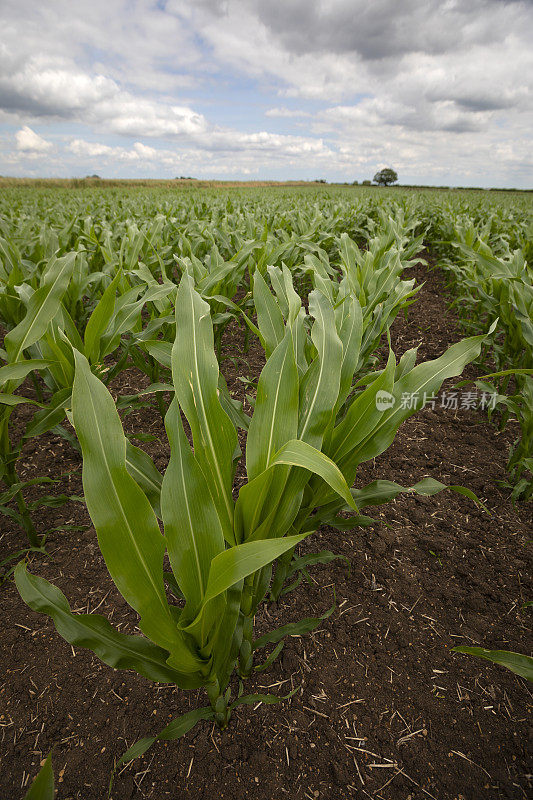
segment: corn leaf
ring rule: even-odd
[[[263,277],[257,269],[254,275],[254,301],[257,314],[258,326],[262,336],[265,346],[265,352],[268,358],[284,338],[285,332],[283,316],[278,304],[272,295]]]
[[[49,265],[43,277],[42,285],[32,296],[29,301],[26,314],[22,321],[4,337],[4,346],[11,362],[20,360],[24,350],[39,340],[44,334],[49,323],[59,311],[61,300],[66,290],[72,274],[77,253],[70,253],[63,257],[52,261]]]
[[[76,370],[72,398],[72,409],[74,424],[83,455],[83,485],[88,510],[96,530],[101,551],[111,576],[124,598],[141,615],[140,628],[150,639],[181,659],[184,672],[197,670],[202,665],[186,645],[174,622],[165,596],[163,573],[164,538],[160,532],[156,517],[145,494],[128,472],[126,465],[126,439],[111,395],[98,378],[92,374],[87,359],[75,350]]]
[[[54,779],[52,763],[52,753],[49,753],[44,763],[25,796],[24,800],[54,800],[55,789],[54,788]]]
[[[402,396],[418,396],[422,400],[425,392],[427,397],[433,396],[447,378],[454,377],[461,374],[466,365],[478,357],[483,343],[494,328],[494,324],[488,333],[464,339],[453,345],[439,358],[416,366],[396,383],[392,393],[395,401],[392,407],[384,411],[377,425],[367,437],[356,447],[353,455],[357,465],[377,456],[390,446],[400,425],[420,408],[402,404]]]
[[[206,720],[213,719],[214,713],[210,707],[202,707],[186,713],[171,722],[157,735],[153,737],[145,737],[137,742],[125,752],[116,764],[115,769],[132,760],[141,756],[158,740],[164,740],[168,741],[180,738],[190,730],[201,720]]]
[[[361,489],[352,489],[351,493],[360,509],[371,506],[389,502],[394,499],[401,493],[414,493],[425,496],[432,496],[446,489],[451,490],[466,496],[477,504],[482,505],[474,493],[467,488],[455,485],[446,485],[430,477],[426,477],[409,488],[391,481],[383,480],[375,481]]]
[[[178,401],[189,423],[193,438],[195,457],[204,474],[221,522],[225,538],[230,544],[234,544],[232,487],[233,477],[233,456],[238,442],[235,427],[223,409],[218,394],[219,369],[213,346],[213,330],[209,306],[195,290],[192,277],[185,273],[181,280],[176,301],[176,337],[172,350],[172,375]]]
[[[309,296],[309,312],[315,318],[311,331],[311,337],[318,354],[309,367],[302,381],[300,392],[300,415],[298,431],[298,438],[316,447],[320,447],[332,417],[333,411],[337,403],[339,393],[343,351],[342,343],[336,331],[334,309],[330,302],[321,292],[314,290]]]
[[[21,361],[5,365],[4,367],[0,368],[0,386],[9,381],[23,379],[32,371],[48,368],[52,362],[44,359],[29,359],[27,360]]]
[[[302,440],[292,440],[282,447],[275,455],[271,462],[270,467],[280,464],[284,464],[301,467],[319,476],[357,512],[357,506],[353,499],[348,486],[342,473],[334,462],[323,453]]]
[[[126,455],[125,464],[129,474],[141,488],[144,492],[150,503],[156,515],[161,518],[160,498],[162,477],[148,454],[140,448],[134,446],[127,438],[126,445]]]
[[[394,353],[390,351],[386,367],[370,385],[353,400],[346,414],[335,428],[332,435],[328,453],[334,461],[339,462],[355,447],[371,433],[384,413],[378,406],[376,401],[379,392],[391,393],[394,385],[394,374],[396,363]]]
[[[64,639],[72,645],[92,650],[103,662],[116,669],[132,669],[148,679],[164,683],[175,683],[185,688],[201,685],[193,677],[181,674],[166,663],[169,655],[166,650],[153,644],[142,636],[131,636],[116,631],[105,617],[97,614],[72,614],[66,598],[61,591],[44,579],[28,572],[24,562],[20,562],[15,569],[14,576],[17,588],[23,600],[35,611],[46,614],[51,617],[57,630]]]
[[[277,539],[248,542],[229,548],[215,557],[211,563],[206,592],[204,598],[204,605],[241,580],[259,570],[276,559],[283,553],[293,547],[305,538],[306,534],[292,536]]]
[[[463,653],[473,655],[487,660],[505,667],[521,677],[533,682],[533,658],[528,656],[510,651],[500,650],[490,650],[478,647],[473,647],[462,646],[453,648],[453,652]]]
[[[258,383],[256,402],[253,415],[249,425],[246,449],[246,466],[248,478],[250,482],[266,469],[274,453],[289,440],[296,437],[298,422],[298,372],[296,366],[291,330],[287,328],[284,338],[271,355],[261,373]]]
[[[53,395],[47,406],[36,412],[27,426],[24,435],[25,438],[38,436],[54,427],[63,421],[66,415],[66,409],[70,407],[72,393],[71,388],[66,388],[58,391]]]
[[[186,437],[180,416],[178,403],[174,399],[164,420],[170,444],[171,456],[161,487],[161,505],[167,548],[173,572],[188,604],[183,615],[189,619],[194,618],[199,610],[206,591],[211,561],[224,550],[224,535],[215,504],[212,500],[205,476],[198,463]]]
[[[345,401],[350,391],[354,374],[359,360],[363,328],[363,323],[361,307],[357,298],[354,296],[349,300],[348,312],[344,318],[342,324],[339,334],[343,346],[343,350],[339,391],[337,403],[337,407],[340,407]]]
[[[330,616],[334,611],[336,607],[336,602],[323,615],[316,617],[307,617],[295,623],[291,623],[281,626],[273,631],[263,635],[254,642],[254,649],[258,649],[270,644],[274,644],[289,636],[300,636],[310,632],[315,629],[319,624]]]
[[[90,316],[85,329],[84,340],[84,354],[91,364],[99,360],[100,352],[100,340],[107,328],[112,318],[115,305],[117,287],[122,277],[122,270],[118,269],[114,278],[106,289]]]

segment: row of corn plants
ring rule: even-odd
[[[512,251],[508,238],[503,233],[495,233],[492,218],[477,226],[472,219],[458,220],[453,229],[453,236],[447,243],[446,253],[438,263],[449,275],[455,298],[453,305],[459,312],[463,325],[468,332],[478,331],[498,319],[497,329],[483,349],[478,363],[489,376],[478,382],[480,388],[498,397],[499,413],[495,416],[502,431],[512,419],[519,429],[509,455],[508,466],[513,498],[528,500],[533,496],[533,267],[526,257],[528,253],[526,242]]]
[[[432,248],[439,257],[438,265],[446,272],[454,297],[452,305],[458,312],[465,332],[478,332],[497,319],[497,326],[487,338],[477,362],[482,370],[489,373],[476,381],[476,387],[497,397],[496,410],[488,413],[502,430],[513,421],[518,427],[518,433],[510,451],[508,465],[511,498],[529,501],[533,495],[533,229],[530,212],[521,215],[515,198],[507,205],[488,207],[482,202],[477,207],[464,201],[449,203],[435,212],[426,232]],[[501,665],[533,682],[533,658],[525,654],[465,646],[454,650]],[[532,605],[530,600],[523,607]]]

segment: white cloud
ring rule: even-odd
[[[139,97],[132,93],[121,89],[116,82],[101,75],[92,76],[82,72],[73,64],[64,59],[55,58],[49,61],[41,56],[32,56],[22,65],[10,72],[4,70],[0,80],[0,106],[9,113],[30,116],[35,119],[76,121],[93,125],[110,133],[131,136],[148,136],[153,137],[194,135],[206,129],[207,123],[202,115],[185,106],[173,105]],[[6,57],[4,49],[4,61],[13,66],[14,59]]]
[[[15,134],[16,146],[17,150],[27,154],[42,154],[48,152],[53,148],[53,144],[39,135],[28,126],[24,126]]]
[[[66,150],[74,155],[95,166],[99,164],[111,164],[115,162],[123,162],[153,167],[159,165],[171,165],[180,161],[180,155],[170,150],[159,149],[148,146],[141,142],[135,142],[132,147],[112,146],[99,142],[94,142],[81,139],[74,139],[68,143]]]
[[[116,148],[100,143],[90,142],[79,139],[75,139],[70,142],[67,148],[71,153],[78,156],[92,158],[98,158],[102,156],[112,156],[118,152],[120,152],[120,148]]]
[[[305,163],[310,156],[318,161],[329,159],[334,153],[319,139],[307,139],[303,137],[277,135],[264,132],[253,134],[236,134],[235,132],[218,130],[209,134],[209,142],[201,143],[177,150],[150,147],[141,142],[135,142],[132,147],[113,146],[77,138],[70,141],[66,148],[69,153],[84,159],[95,166],[100,162],[109,163],[116,161],[164,167],[171,167],[186,162],[197,170],[204,171],[204,167],[221,171],[235,172],[237,167],[246,173],[258,170],[258,159],[268,159],[273,157],[295,165]]]

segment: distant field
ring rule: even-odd
[[[186,179],[105,179],[89,177],[64,179],[56,178],[13,178],[0,176],[0,186],[59,187],[74,188],[85,187],[98,187],[102,188],[111,187],[171,187],[222,188],[280,186],[320,186],[320,183],[311,181],[228,181]]]
[[[137,187],[196,188],[212,188],[227,189],[231,188],[294,187],[326,189],[340,187],[357,188],[363,190],[370,188],[377,191],[409,191],[416,190],[441,191],[462,191],[473,192],[478,191],[526,194],[533,190],[505,189],[488,189],[421,186],[393,186],[385,188],[373,185],[369,187],[360,184],[353,186],[351,182],[325,184],[319,181],[236,181],[189,179],[106,179],[90,177],[80,178],[19,178],[0,176],[0,188],[13,186],[80,188],[86,187],[97,188]]]

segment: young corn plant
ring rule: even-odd
[[[48,368],[44,370],[43,379],[46,387],[51,394],[41,410],[36,413],[26,429],[25,437],[35,437],[51,429],[68,440],[74,447],[78,447],[76,440],[61,425],[71,404],[71,398],[75,369],[73,350],[78,350],[85,355],[95,373],[107,384],[124,369],[132,352],[136,352],[137,348],[133,346],[133,335],[141,326],[141,313],[147,303],[154,302],[176,291],[176,287],[168,282],[162,286],[148,286],[141,284],[131,287],[119,268],[92,310],[84,326],[75,323],[62,303],[42,335],[29,351],[34,358],[48,361]],[[109,367],[106,363],[106,358],[116,354],[115,363]],[[135,395],[127,399],[130,404],[139,397]]]
[[[118,348],[123,335],[139,324],[142,307],[149,299],[171,291],[168,286],[143,290],[143,286],[132,288],[126,283],[117,299],[116,292],[123,278],[120,269],[90,314],[82,338],[64,303],[80,253],[74,252],[60,258],[52,257],[43,269],[37,289],[24,283],[17,286],[20,307],[16,316],[21,319],[5,336],[0,369],[0,486],[0,512],[16,520],[25,531],[31,548],[40,549],[44,541],[38,533],[32,519],[32,511],[40,505],[56,505],[69,499],[64,495],[53,497],[46,496],[27,504],[23,492],[28,486],[40,483],[52,483],[51,478],[34,478],[29,481],[21,481],[17,472],[17,463],[25,439],[38,436],[52,429],[66,438],[77,448],[77,441],[61,425],[70,404],[75,370],[73,348],[79,348],[87,357],[93,370],[109,381],[125,363],[124,357],[110,370],[102,370],[104,359]],[[147,456],[128,443],[128,466],[138,472],[149,492],[155,470]],[[10,435],[10,423],[14,406],[29,403],[38,409],[26,425],[22,435],[15,443]],[[34,400],[17,393],[24,379],[41,371],[45,389],[51,393],[46,401],[39,385],[35,382],[38,400]]]
[[[407,351],[398,364],[391,350],[385,369],[366,375],[363,387],[356,386],[358,370],[365,372],[366,360],[361,355],[365,326],[364,315],[356,295],[349,292],[347,281],[343,281],[337,295],[332,296],[326,283],[324,292],[315,289],[309,296],[309,315],[304,314],[299,297],[293,289],[288,270],[282,270],[274,282],[276,297],[272,295],[260,273],[255,273],[254,296],[257,313],[257,331],[267,356],[267,363],[260,377],[253,417],[249,424],[246,454],[248,484],[242,487],[236,506],[235,528],[242,541],[313,532],[324,522],[345,529],[374,523],[372,519],[359,513],[364,507],[386,502],[403,490],[431,495],[447,487],[428,478],[408,488],[388,481],[378,481],[360,489],[352,489],[349,504],[318,469],[309,471],[286,464],[284,474],[265,468],[275,451],[294,447],[294,438],[300,451],[319,452],[323,463],[333,464],[341,473],[345,484],[353,486],[359,465],[379,455],[392,444],[399,426],[437,392],[444,380],[459,375],[466,364],[478,355],[485,336],[472,337],[454,345],[438,359],[415,366],[416,350]],[[278,599],[286,580],[294,574],[293,550],[289,550],[278,560],[271,590],[272,599]],[[268,567],[255,581],[252,591],[251,614],[255,612],[270,584],[270,572]],[[419,397],[419,402],[411,405],[400,402],[405,394]],[[264,451],[264,430],[271,431],[271,446]],[[448,487],[475,499],[474,494],[461,487]],[[342,517],[340,512],[351,512],[351,519]],[[255,649],[252,641],[244,649]]]
[[[533,377],[533,301],[532,270],[525,257],[526,249],[517,249],[512,252],[506,239],[501,236],[497,241],[499,253],[494,252],[495,242],[488,244],[491,225],[487,222],[480,232],[470,219],[467,226],[454,225],[454,239],[447,243],[454,248],[453,258],[444,260],[440,263],[451,276],[458,298],[454,303],[463,318],[462,322],[466,330],[477,330],[488,321],[499,320],[497,333],[485,349],[481,364],[494,370],[492,383],[477,386],[482,390],[498,395],[498,410],[502,410],[499,419],[500,431],[505,428],[511,414],[519,424],[519,434],[510,451],[507,467],[510,476],[513,499],[529,500],[533,495],[533,481],[527,475],[533,466]]]
[[[0,480],[6,489],[0,495],[0,512],[15,518],[25,531],[31,548],[41,548],[42,541],[36,530],[23,494],[24,487],[44,479],[22,482],[16,471],[22,440],[15,444],[11,441],[9,428],[11,415],[15,406],[24,403],[41,404],[15,394],[25,377],[35,370],[46,370],[52,368],[52,361],[47,358],[26,358],[26,354],[43,336],[60,309],[61,302],[72,275],[76,254],[70,254],[59,259],[52,257],[42,275],[39,288],[28,295],[24,315],[19,323],[6,334],[4,341],[4,349],[1,354],[4,363],[0,370]],[[9,506],[10,501],[15,501],[17,505],[16,511]]]
[[[252,674],[255,651],[269,644],[279,645],[260,668],[271,662],[287,634],[311,630],[320,619],[310,618],[254,639],[254,615],[269,589],[273,562],[288,553],[326,519],[347,508],[360,520],[356,492],[349,492],[358,464],[382,452],[391,443],[400,424],[412,411],[399,408],[381,412],[375,401],[378,390],[390,390],[395,398],[404,390],[425,388],[433,393],[445,378],[456,374],[479,353],[483,335],[454,345],[441,359],[414,367],[402,360],[397,367],[392,353],[386,369],[350,405],[338,423],[336,410],[346,404],[360,347],[361,313],[355,297],[335,309],[328,297],[316,290],[309,297],[310,323],[287,275],[288,318],[285,324],[280,311],[266,324],[266,306],[273,310],[276,302],[258,272],[254,284],[260,326],[269,356],[259,380],[254,413],[249,421],[246,448],[247,480],[235,501],[232,492],[236,464],[240,457],[235,420],[225,411],[209,306],[194,288],[194,278],[186,272],[181,280],[176,299],[176,337],[169,356],[175,396],[165,418],[171,458],[161,482],[158,503],[152,503],[127,464],[128,445],[113,399],[82,353],[74,351],[75,375],[72,399],[72,417],[83,455],[83,482],[85,497],[107,568],[120,593],[139,616],[140,637],[118,633],[103,616],[72,614],[65,596],[48,581],[29,573],[21,561],[14,576],[21,596],[32,609],[50,615],[59,633],[71,644],[90,648],[106,663],[117,669],[133,669],[143,676],[186,689],[204,688],[210,703],[175,720],[156,737],[143,739],[123,756],[120,763],[144,752],[158,738],[168,739],[180,737],[200,719],[212,719],[223,729],[237,704],[276,701],[272,696],[247,695],[231,700],[230,680],[236,665],[242,678]],[[370,504],[384,487],[372,485],[359,493],[361,505]],[[184,602],[178,606],[167,598],[164,580]],[[162,570],[165,552],[172,568],[168,575]],[[191,430],[192,448],[186,434],[182,413]],[[418,487],[430,495],[439,487]],[[159,510],[164,534],[152,506]],[[404,488],[387,486],[389,494]]]
[[[205,687],[210,704],[180,720],[179,731],[200,719],[210,718],[225,728],[234,705],[259,699],[240,696],[230,705],[229,680],[241,646],[244,617],[242,608],[249,612],[247,588],[251,577],[306,535],[239,543],[235,536],[232,486],[237,440],[235,426],[222,408],[217,389],[219,374],[213,344],[213,331],[209,308],[194,289],[191,276],[182,277],[176,305],[176,338],[172,353],[172,368],[176,397],[165,418],[172,457],[161,485],[160,506],[164,536],[145,492],[128,471],[127,454],[128,446],[114,402],[104,384],[93,374],[86,356],[74,349],[75,374],[72,398],[72,418],[83,453],[83,482],[86,501],[109,572],[119,591],[140,617],[141,637],[118,633],[101,615],[73,615],[63,594],[44,579],[31,575],[21,561],[14,574],[21,597],[35,610],[50,614],[59,632],[69,643],[90,648],[106,663],[116,668],[133,669],[152,680],[173,683],[184,689]],[[171,583],[186,600],[182,609],[168,602],[164,588],[163,558],[166,551],[172,564]],[[186,438],[179,407],[186,415],[193,436],[194,452]],[[332,471],[334,484],[336,480],[347,502],[352,500],[339,472]],[[281,464],[299,459],[288,454],[277,456]]]
[[[405,309],[413,303],[420,288],[415,286],[414,278],[407,281],[400,279],[404,270],[423,260],[409,258],[420,249],[420,239],[415,240],[415,248],[410,247],[405,251],[397,244],[393,235],[385,231],[369,240],[368,249],[361,251],[355,242],[344,232],[337,241],[340,258],[341,279],[339,280],[337,270],[333,270],[326,258],[311,254],[305,255],[305,261],[315,287],[327,295],[335,307],[356,296],[361,309],[362,322],[361,343],[359,349],[359,362],[356,368],[357,374],[375,359],[375,352],[383,336],[388,330],[400,310]],[[286,317],[286,304],[280,270],[276,267],[268,267],[269,275],[281,310]]]

